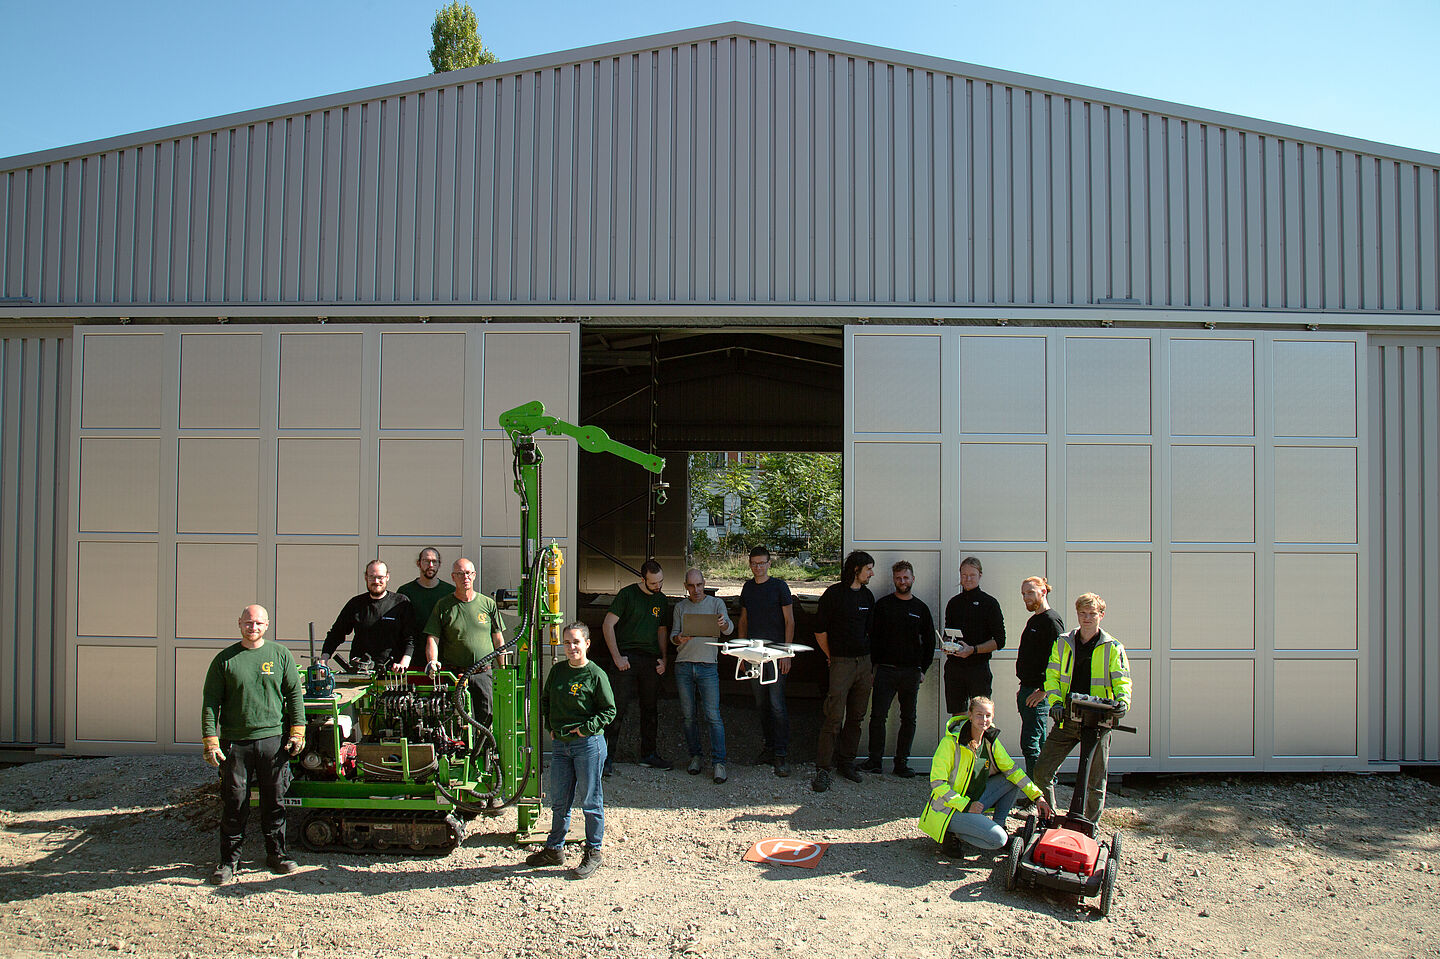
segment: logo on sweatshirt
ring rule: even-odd
[[[571,683],[570,690],[571,697],[577,697],[582,687],[580,682]]]
[[[274,671],[274,661],[268,661],[261,664],[261,673],[267,675],[272,675]]]

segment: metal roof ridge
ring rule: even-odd
[[[0,157],[1,172],[212,132],[380,99],[438,90],[494,78],[660,48],[735,37],[792,46],[941,73],[1124,108],[1381,157],[1440,167],[1439,153],[1122,92],[923,54],[740,21],[724,22],[529,56],[440,74],[434,74],[266,106],[7,157]]]

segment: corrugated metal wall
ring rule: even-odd
[[[369,91],[370,99],[331,98],[244,115],[235,126],[174,128],[162,139],[125,138],[92,155],[46,154],[37,165],[1,172],[0,295],[39,303],[637,303],[1090,304],[1119,299],[1161,307],[1416,311],[1440,309],[1440,170],[1416,151],[1396,150],[1401,159],[1364,154],[1256,120],[1252,130],[1222,125],[1211,114],[1129,98],[1054,84],[1055,92],[1015,84],[1013,75],[964,76],[942,61],[836,42],[831,53],[776,31],[772,39],[727,36],[661,46],[614,43],[593,58],[564,63],[567,53],[465,74],[482,80],[428,87],[418,80]]]
[[[69,457],[71,342],[69,334],[8,332],[0,340],[0,745],[49,745],[63,742],[64,613]]]
[[[1372,671],[1371,757],[1379,761],[1406,763],[1440,763],[1440,415],[1440,337],[1372,337],[1369,353],[1372,427],[1370,448],[1372,552],[1378,567],[1372,579],[1370,646],[1375,667]]]

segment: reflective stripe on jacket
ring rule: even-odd
[[[966,797],[962,791],[967,788],[974,774],[977,755],[961,744],[963,738],[968,746],[968,716],[960,715],[951,719],[933,757],[930,775],[931,793],[918,822],[921,831],[939,843],[943,840],[951,816],[956,812],[962,812],[979,797]],[[992,727],[981,740],[980,749],[988,772],[1003,775],[1033,800],[1041,797],[1041,792],[1010,757],[999,740],[999,729]]]
[[[1128,658],[1122,645],[1111,635],[1102,630],[1091,652],[1090,688],[1084,692],[1090,695],[1117,701],[1125,709],[1129,709],[1131,696],[1131,682]],[[1046,672],[1045,689],[1049,705],[1063,704],[1070,691],[1079,632],[1078,627],[1056,638]]]

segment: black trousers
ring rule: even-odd
[[[894,760],[895,768],[907,767],[917,725],[917,708],[918,690],[924,675],[920,668],[879,665],[875,669],[869,729],[869,762],[877,764],[883,761],[886,723],[892,700],[899,696],[900,717]]]
[[[640,719],[639,734],[639,759],[657,752],[658,700],[662,677],[655,672],[659,657],[643,653],[624,653],[630,664],[629,670],[621,671],[613,665],[608,669],[616,704],[616,718],[605,730],[608,753],[612,759],[618,757],[618,741],[626,715],[632,702],[638,699]]]
[[[975,696],[990,697],[992,692],[992,676],[988,661],[974,666],[969,665],[963,660],[947,656],[944,675],[945,685],[946,711],[952,716],[967,712],[969,699]]]
[[[487,668],[470,676],[468,680],[468,685],[471,698],[471,714],[476,721],[487,728],[492,727],[493,713],[493,669]]]
[[[235,866],[239,863],[249,811],[249,792],[252,782],[258,786],[260,799],[259,808],[267,856],[283,856],[285,852],[285,811],[280,802],[291,781],[289,756],[284,750],[284,737],[277,736],[254,740],[221,740],[221,747],[226,756],[218,769],[222,798],[222,815],[220,829],[220,863]]]

